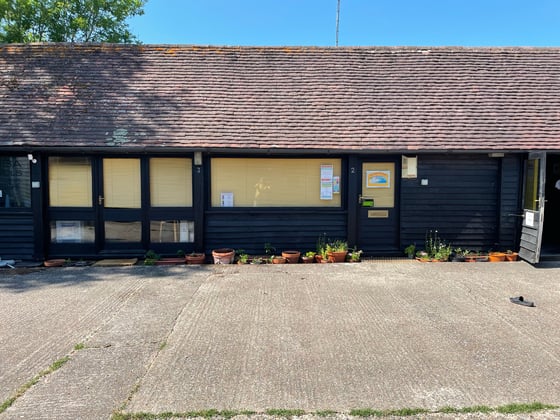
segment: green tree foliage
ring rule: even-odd
[[[128,43],[137,42],[136,37],[130,32],[126,21],[129,17],[144,14],[143,7],[147,0],[0,0],[0,43],[53,42],[97,42]]]

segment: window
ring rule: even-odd
[[[262,158],[213,158],[211,162],[211,202],[214,207],[339,207],[341,203],[340,179],[341,169],[341,159],[284,159]]]
[[[0,156],[0,208],[31,208],[31,187],[30,174],[29,159],[26,157],[4,156]]]
[[[142,227],[142,223],[139,221],[105,221],[105,241],[109,243],[116,243],[139,242],[141,241]]]
[[[51,231],[51,243],[94,243],[95,237],[94,225],[93,221],[62,220],[58,220],[56,221],[51,221],[50,225]]]
[[[194,222],[185,220],[152,220],[150,223],[150,237],[152,243],[190,243],[194,242]]]
[[[524,209],[536,211],[538,210],[538,200],[539,178],[539,159],[531,159],[526,162],[526,168],[525,187],[523,205]]]
[[[128,158],[105,158],[103,161],[103,166],[104,204],[106,208],[141,208],[141,194],[140,159]]]
[[[150,158],[150,194],[152,207],[192,207],[192,163],[191,159],[183,158]]]
[[[48,161],[49,171],[49,203],[51,207],[92,207],[92,173],[91,162],[89,158],[79,157],[50,157]]]

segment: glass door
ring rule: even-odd
[[[519,252],[519,256],[530,263],[538,263],[540,259],[543,229],[545,204],[546,155],[543,151],[542,153],[531,153],[525,163],[523,202],[523,220]]]
[[[143,249],[142,208],[141,163],[140,158],[103,158],[101,163],[102,167],[102,179],[97,200],[100,212],[99,236],[101,240],[101,250],[108,251],[127,250],[129,251]]]

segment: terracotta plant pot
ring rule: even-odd
[[[65,259],[50,259],[52,260],[47,260],[43,263],[45,267],[59,267],[64,265],[65,261]]]
[[[322,255],[317,254],[314,258],[315,262],[320,263],[322,262]]]
[[[517,261],[518,257],[518,253],[514,253],[516,252],[512,253],[506,253],[505,256],[506,261]]]
[[[307,264],[312,263],[314,262],[315,258],[316,257],[312,257],[302,256],[301,258],[303,263]]]
[[[488,258],[489,262],[501,262],[505,261],[506,254],[505,253],[497,252],[491,252],[493,253],[489,253]]]
[[[345,262],[348,251],[332,251],[327,253],[329,262],[338,263]]]
[[[277,256],[279,257],[273,257],[272,259],[272,263],[275,264],[285,264],[287,261],[285,257]]]
[[[193,253],[185,256],[185,260],[187,264],[204,264],[206,259],[206,255],[203,253]]]
[[[235,250],[231,248],[223,248],[221,249],[217,249],[212,251],[213,261],[214,259],[214,264],[232,264],[234,260],[235,256]]]
[[[286,258],[287,262],[290,263],[294,264],[299,262],[300,255],[300,251],[287,250],[289,251],[283,251],[282,253],[282,257]]]

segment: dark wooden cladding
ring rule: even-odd
[[[238,209],[234,211],[225,211],[219,210],[207,212],[205,218],[205,229],[206,251],[210,253],[212,249],[227,247],[237,249],[241,249],[250,254],[264,254],[264,243],[270,243],[279,254],[283,250],[293,249],[301,251],[314,251],[319,235],[325,234],[328,239],[346,239],[346,226],[347,216],[346,211],[317,209],[309,210],[295,210],[283,208],[278,210],[272,210],[264,209],[260,211],[252,209],[248,210]]]
[[[34,249],[34,238],[33,217],[31,213],[16,213],[10,214],[3,213],[0,219],[0,257],[4,260],[8,259],[25,260],[29,260],[33,259]]]
[[[508,156],[502,159],[501,178],[500,204],[499,215],[499,236],[498,241],[502,249],[516,250],[518,248],[520,231],[520,221],[522,220],[521,201],[521,189],[523,169],[523,159],[519,156]]]
[[[361,208],[359,214],[359,225],[363,227],[358,231],[359,247],[367,255],[371,255],[400,254],[398,241],[399,233],[398,221],[396,217],[397,211],[394,209],[388,209],[388,217],[372,218],[368,217],[368,208]]]
[[[500,160],[483,155],[455,155],[451,157],[446,155],[420,155],[418,167],[418,179],[403,179],[401,186],[401,248],[413,243],[423,248],[426,232],[431,229],[437,230],[440,237],[456,247],[487,250],[498,247],[499,234],[498,209],[500,182]],[[422,186],[420,179],[428,179],[428,186]]]

